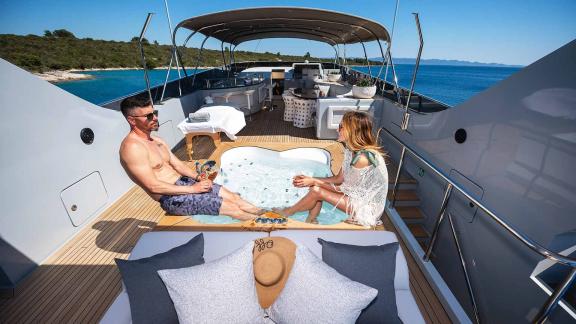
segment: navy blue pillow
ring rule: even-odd
[[[135,260],[114,259],[119,269],[128,294],[130,305],[132,318],[132,322],[136,324],[143,323],[178,323],[178,317],[172,301],[164,284],[157,272],[158,270],[183,268],[203,264],[204,242],[203,234],[201,233],[185,244],[174,248],[168,251],[146,258]]]
[[[326,241],[319,238],[318,240],[322,247],[322,257],[323,261],[343,275],[350,279],[374,288],[378,290],[378,295],[361,313],[356,323],[402,323],[397,314],[396,300],[394,282],[396,262],[396,255],[398,248],[398,242],[377,246],[360,246],[337,243]]]

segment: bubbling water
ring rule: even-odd
[[[332,175],[328,165],[314,161],[302,159],[287,159],[267,157],[258,159],[242,158],[221,166],[220,173],[214,182],[222,185],[231,191],[236,192],[244,199],[261,208],[285,207],[292,206],[308,193],[308,188],[299,188],[292,186],[293,176],[300,175],[319,177],[326,177]],[[347,215],[330,204],[325,202],[317,219],[320,224],[333,224],[338,223],[346,219]],[[203,223],[219,224],[234,223],[239,221],[227,216],[195,215],[194,219]],[[305,221],[308,211],[295,214],[289,218],[301,221]]]

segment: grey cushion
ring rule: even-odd
[[[377,295],[377,290],[351,280],[341,275],[323,262],[304,246],[297,246],[296,257],[293,267],[283,290],[269,310],[270,318],[276,323],[354,323],[360,313]]]
[[[180,323],[262,323],[264,319],[264,311],[259,304],[254,281],[252,255],[254,243],[251,241],[240,249],[230,254],[212,262],[189,268],[157,271],[164,282],[174,303]]]
[[[322,247],[322,258],[324,262],[348,278],[374,288],[378,290],[378,295],[374,300],[362,313],[358,319],[357,323],[402,323],[398,316],[394,284],[394,280],[396,264],[396,255],[398,248],[398,242],[377,246],[360,246],[336,243],[323,240],[319,238],[318,240]]]
[[[166,252],[162,253],[146,258],[135,260],[130,260],[115,259],[119,269],[129,297],[132,319],[133,323],[178,323],[178,318],[173,303],[164,284],[156,272],[162,269],[172,269],[192,266],[204,263],[203,255],[204,251],[204,240],[202,232],[185,244],[174,248]]]

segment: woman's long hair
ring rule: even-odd
[[[344,139],[344,143],[348,149],[355,151],[362,150],[360,149],[371,150],[382,154],[384,153],[382,149],[378,144],[372,130],[373,126],[371,119],[366,113],[355,111],[349,111],[344,114],[341,123],[342,128],[340,130]]]

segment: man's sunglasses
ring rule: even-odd
[[[147,117],[145,118],[149,121],[152,121],[154,118],[154,116],[158,117],[158,110],[154,110],[154,111],[145,115],[139,115],[141,116],[133,115],[129,115],[132,117]]]

